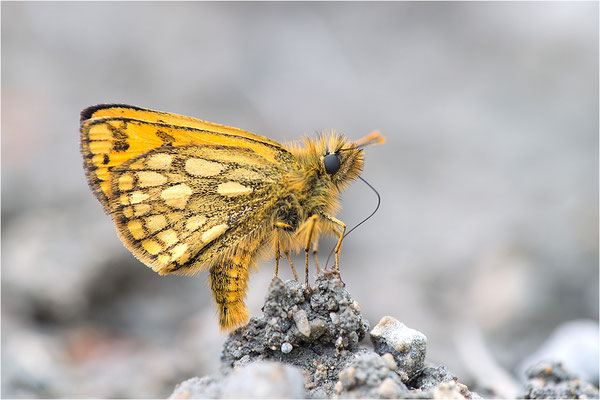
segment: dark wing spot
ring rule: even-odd
[[[109,156],[106,154],[105,153],[103,160],[103,164],[108,164],[110,160]]]
[[[113,144],[113,151],[118,152],[123,152],[127,151],[129,147],[129,143],[126,141],[115,141]]]
[[[126,140],[128,137],[127,133],[124,131],[126,128],[126,121],[123,121],[121,128],[114,127],[112,124],[108,123],[106,125],[113,135],[114,138],[118,140]]]
[[[167,133],[161,130],[157,130],[155,134],[165,142],[174,142],[175,140],[175,138]]]
[[[174,265],[171,269],[171,273],[173,271],[176,271],[182,268],[183,266],[184,268],[184,264],[175,263],[175,267]]]
[[[182,157],[176,157],[173,161],[172,159],[171,168],[174,170],[178,170],[183,169],[185,165],[186,159]]]

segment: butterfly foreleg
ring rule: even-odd
[[[334,217],[323,213],[322,217],[326,219],[341,228],[341,232],[335,231],[339,238],[335,248],[334,247],[335,257],[335,264],[332,270],[339,275],[340,271],[339,270],[339,263],[341,248],[342,243],[346,229],[346,224]]]

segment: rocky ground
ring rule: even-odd
[[[393,317],[384,316],[370,332],[369,323],[361,316],[359,304],[352,298],[338,277],[325,272],[317,278],[314,288],[307,288],[295,281],[284,282],[274,277],[265,300],[262,317],[252,318],[247,325],[233,332],[224,344],[221,360],[221,371],[216,375],[190,379],[180,383],[170,397],[174,399],[201,398],[433,398],[476,399],[482,396],[471,390],[443,366],[425,363],[427,339],[422,333],[407,327]],[[599,398],[598,389],[570,374],[556,361],[533,366],[527,372],[528,384],[522,389],[521,398]],[[497,397],[496,393],[485,393],[485,397]],[[371,345],[362,342],[368,334]]]

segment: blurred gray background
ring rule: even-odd
[[[114,3],[2,2],[2,397],[166,397],[177,382],[217,371],[222,341],[204,273],[197,278],[160,277],[138,261],[122,246],[110,221],[86,185],[79,148],[79,111],[97,103],[120,102],[187,115],[249,130],[285,143],[324,129],[336,128],[355,140],[377,128],[389,139],[384,146],[367,148],[364,176],[383,196],[379,213],[345,239],[341,267],[344,281],[373,327],[386,314],[428,335],[428,361],[445,365],[467,383],[486,388],[486,361],[516,377],[521,362],[566,321],[582,320],[598,325],[598,3],[522,2],[492,3],[274,3]],[[350,227],[365,218],[376,205],[375,195],[359,181],[343,195],[343,209],[338,217]],[[258,315],[275,266],[270,259],[251,277],[248,302],[252,315]],[[322,263],[334,242],[320,243]],[[284,266],[282,277],[292,277]]]

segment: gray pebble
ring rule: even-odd
[[[340,321],[339,317],[337,313],[332,312],[329,314],[330,318],[330,319],[333,324],[333,325],[338,326],[340,322]]]
[[[536,364],[528,369],[526,373],[528,381],[524,392],[520,397],[528,399],[567,398],[573,398],[577,399],[588,398],[586,399],[594,398],[598,399],[600,396],[598,389],[584,380],[578,378],[564,368],[561,362],[542,361]]]
[[[294,313],[293,316],[294,321],[299,332],[308,338],[309,336],[310,338],[311,330],[311,326],[310,326],[306,312],[303,310],[299,310]]]
[[[371,340],[374,346],[375,352],[381,355],[389,353],[393,356],[399,368],[405,372],[408,377],[414,376],[423,368],[426,351],[427,337],[422,333],[407,327],[393,317],[386,316],[382,318],[370,333]]]
[[[394,380],[390,378],[385,378],[378,388],[378,393],[381,398],[385,398],[389,399],[394,398],[399,398],[402,393],[402,389]]]
[[[355,376],[356,372],[356,368],[354,367],[349,367],[340,372],[339,376],[339,380],[345,389],[350,389],[355,385],[356,381]]]
[[[293,347],[290,343],[286,342],[281,345],[281,352],[285,354],[287,354],[291,352],[293,348]]]

